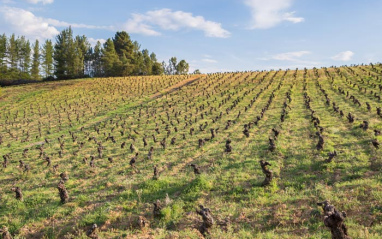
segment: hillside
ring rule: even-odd
[[[210,238],[330,238],[330,230],[324,225],[322,208],[316,204],[328,199],[339,211],[345,211],[347,215],[345,222],[351,238],[382,238],[382,159],[381,150],[374,146],[382,140],[377,134],[382,128],[381,97],[382,83],[382,64],[347,67],[301,70],[226,73],[200,75],[106,78],[54,82],[2,88],[0,99],[0,152],[3,162],[0,172],[0,228],[5,225],[15,238],[87,238],[86,233],[94,223],[98,226],[97,233],[100,238],[198,238],[202,236],[197,229],[202,223],[202,217],[195,212],[199,205],[209,208],[215,221],[210,233]],[[69,196],[67,203],[61,203],[58,187],[61,173],[67,173],[68,179],[63,183]],[[267,186],[262,185],[265,177],[259,160],[267,160],[273,178]],[[15,198],[12,187],[19,187],[23,195],[22,201]],[[153,208],[158,199],[162,208],[154,219]],[[196,175],[190,164],[196,164],[200,173]],[[146,227],[139,224],[140,219],[146,221]],[[150,159],[148,155],[152,146],[153,150]],[[159,174],[154,178],[154,167]]]

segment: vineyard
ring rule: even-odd
[[[203,238],[269,238],[330,238],[334,227],[331,223],[335,218],[346,225],[345,238],[382,238],[382,156],[380,147],[382,124],[382,64],[364,65],[302,70],[256,71],[199,75],[106,78],[52,82],[2,88],[0,99],[0,153],[2,161],[0,172],[0,231],[15,238]],[[333,219],[327,211],[332,204],[337,216]]]

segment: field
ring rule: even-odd
[[[322,208],[316,204],[328,199],[338,210],[347,212],[346,223],[351,238],[382,238],[382,156],[377,144],[382,141],[377,131],[382,129],[381,97],[382,85],[382,64],[346,67],[280,71],[244,72],[195,75],[111,78],[64,81],[3,88],[0,97],[0,154],[4,161],[0,171],[0,226],[6,226],[14,238],[88,238],[85,233],[96,223],[98,238],[202,238],[198,228],[202,223],[202,217],[195,212],[199,205],[209,208],[215,222],[206,238],[330,238],[330,230],[324,225]],[[260,159],[269,162],[273,177],[268,186],[262,186],[265,176],[260,165]],[[70,197],[65,204],[61,202],[58,187],[61,177],[64,172],[69,178],[63,183]],[[16,199],[13,187],[20,187],[24,200]],[[154,218],[154,204],[158,199],[161,209]],[[196,175],[190,164],[196,164],[200,173]],[[274,130],[280,132],[276,138]],[[147,157],[152,146],[153,152]]]

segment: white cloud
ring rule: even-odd
[[[41,2],[41,3],[45,5],[46,4],[50,4],[54,2],[54,0],[25,0],[28,2],[33,4],[37,4]]]
[[[276,60],[291,61],[299,61],[298,57],[299,58],[303,56],[312,53],[308,51],[298,51],[296,52],[290,52],[278,54],[273,56],[272,59]]]
[[[69,23],[64,21],[60,21],[55,19],[48,18],[44,20],[49,24],[56,27],[67,27],[71,26],[73,28],[78,28],[95,29],[113,29],[113,27],[111,26],[99,26],[83,24],[73,23]]]
[[[346,51],[342,52],[330,58],[337,61],[349,61],[353,58],[351,57],[355,54],[351,51]]]
[[[323,64],[320,62],[309,59],[303,59],[304,56],[311,54],[311,52],[309,51],[296,51],[294,52],[289,52],[277,54],[272,56],[268,57],[257,58],[257,60],[266,61],[273,61],[274,66],[264,66],[265,68],[263,69],[288,69],[301,68],[308,67],[306,68],[316,67]],[[281,63],[279,66],[277,62]]]
[[[292,4],[293,0],[244,0],[244,3],[251,8],[253,22],[251,25],[251,29],[266,29],[271,28],[275,26],[284,21],[288,21],[294,23],[299,23],[304,21],[304,18],[300,17],[294,17],[295,12],[285,12]]]
[[[153,28],[149,25],[144,23],[145,20],[143,15],[135,14],[133,14],[133,18],[128,20],[123,26],[122,26],[124,30],[130,33],[136,33],[150,36],[154,36],[161,35],[160,33],[152,29]]]
[[[94,47],[97,43],[99,41],[102,45],[107,41],[104,39],[100,39],[88,38],[89,43]]]
[[[31,12],[23,9],[11,7],[4,6],[0,8],[0,24],[4,21],[9,28],[17,35],[23,35],[31,39],[37,39],[41,40],[46,39],[51,39],[55,37],[59,32],[56,27],[67,27],[71,26],[73,28],[101,29],[113,30],[113,27],[109,26],[98,26],[74,23],[70,23],[49,18],[44,18],[36,16]]]
[[[217,63],[217,61],[213,59],[206,58],[201,60],[204,62],[209,63]]]
[[[28,11],[22,9],[9,7],[0,7],[0,12],[4,21],[9,25],[15,34],[25,35],[27,37],[33,39],[39,39],[39,40],[52,38],[60,32],[53,26],[49,25],[45,19],[36,16],[32,13]]]
[[[192,13],[189,13],[181,11],[173,11],[170,9],[160,9],[162,10],[149,11],[144,14],[133,14],[132,18],[127,21],[123,26],[124,30],[128,31],[132,33],[138,33],[146,35],[160,35],[159,32],[154,30],[153,27],[156,26],[164,30],[168,30],[177,31],[181,29],[191,29],[200,30],[204,32],[207,37],[215,37],[226,38],[230,36],[230,32],[222,28],[220,23],[205,20],[203,16],[193,16]]]
[[[221,27],[220,23],[205,20],[202,16],[194,16],[190,13],[179,11],[172,11],[169,9],[165,9],[154,11],[150,11],[143,14],[133,14],[132,18],[118,28],[117,26],[99,26],[75,23],[70,23],[50,18],[44,18],[36,16],[31,12],[23,9],[4,6],[0,8],[0,24],[9,27],[14,33],[23,35],[29,38],[42,40],[43,39],[52,38],[60,32],[55,27],[65,27],[93,29],[98,29],[114,31],[118,30],[121,28],[130,33],[136,33],[153,36],[160,35],[161,33],[153,29],[153,27],[159,27],[160,29],[176,31],[182,29],[194,29],[203,31],[207,37],[229,37],[230,33]],[[1,23],[5,20],[5,24]]]

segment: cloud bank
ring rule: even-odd
[[[158,27],[163,30],[178,31],[184,29],[195,30],[199,30],[204,32],[205,36],[210,37],[226,38],[230,36],[230,32],[222,28],[221,24],[216,22],[206,20],[201,16],[195,16],[191,13],[180,11],[173,11],[170,9],[165,8],[160,10],[153,11],[149,11],[144,14],[133,14],[131,19],[130,19],[123,25],[123,29],[129,32],[134,33],[138,33],[146,35],[153,36],[161,35],[161,33],[153,29],[154,27]]]
[[[29,3],[35,4],[42,3],[43,5],[47,4],[50,4],[54,2],[54,0],[25,0]]]
[[[340,53],[330,58],[337,61],[350,61],[352,58],[354,54],[352,51],[343,51],[345,52],[340,52]]]
[[[300,17],[294,17],[295,12],[286,12],[287,9],[289,9],[293,2],[293,0],[244,0],[244,3],[250,8],[252,15],[252,20],[251,29],[266,29],[274,27],[284,21],[288,21],[294,23],[299,23],[304,21],[304,18]]]
[[[226,38],[230,36],[230,32],[222,28],[221,24],[216,22],[206,20],[201,16],[194,16],[190,13],[179,11],[173,11],[169,9],[164,9],[153,11],[149,11],[144,14],[132,14],[132,17],[126,22],[118,26],[100,26],[77,23],[71,23],[55,19],[38,17],[31,12],[20,8],[4,6],[0,7],[0,23],[8,26],[16,34],[23,35],[32,39],[50,39],[59,34],[58,27],[66,27],[104,30],[115,31],[125,30],[129,33],[133,33],[151,36],[157,36],[163,34],[153,28],[171,31],[190,30],[196,30],[203,31],[205,36],[209,37]],[[41,1],[49,3],[51,0]],[[39,0],[30,0],[37,3]]]

